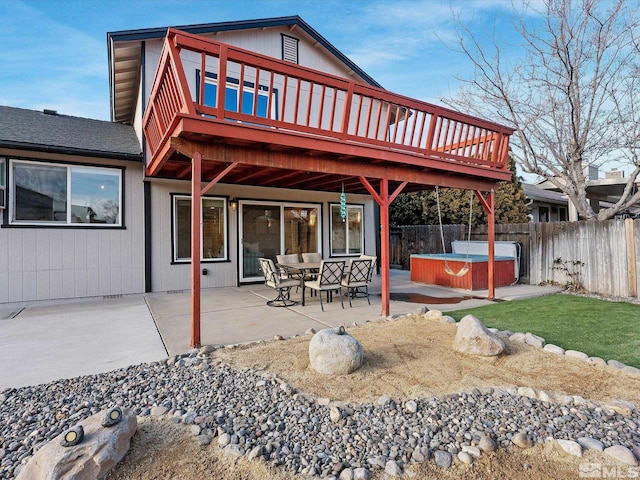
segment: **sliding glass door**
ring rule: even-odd
[[[259,269],[258,259],[263,257],[275,260],[276,255],[309,252],[320,252],[320,206],[311,204],[276,203],[253,201],[239,201],[240,228],[239,235],[241,243],[239,250],[240,282],[254,282],[262,279],[262,274]]]

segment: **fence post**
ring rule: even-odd
[[[629,295],[631,297],[637,297],[638,295],[637,289],[636,262],[635,239],[634,232],[634,223],[633,219],[628,218],[625,222],[626,245],[627,249],[627,269],[628,273]]]

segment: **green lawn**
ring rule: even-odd
[[[536,298],[502,302],[476,308],[446,312],[458,320],[468,314],[472,314],[487,326],[515,332],[531,332],[544,338],[547,343],[552,343],[567,349],[578,350],[607,360],[612,359],[640,368],[640,305],[625,303],[618,303],[590,298],[560,294],[555,294]]]

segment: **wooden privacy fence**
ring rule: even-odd
[[[496,225],[496,241],[516,241],[523,247],[520,269],[522,283],[537,284],[549,281],[565,284],[572,280],[570,274],[589,291],[609,296],[640,297],[640,220],[622,220],[538,223]],[[408,270],[411,253],[442,253],[439,225],[423,226],[406,226],[391,228],[390,262]],[[447,225],[443,227],[447,253],[451,251],[451,240],[466,240],[468,232],[465,225]],[[486,226],[472,227],[471,239],[484,241],[488,239]]]

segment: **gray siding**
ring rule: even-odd
[[[143,173],[141,165],[130,162],[108,161],[74,157],[50,156],[42,161],[50,160],[106,166],[124,166],[124,229],[28,227],[16,227],[0,228],[0,303],[140,293],[144,291],[144,230]],[[23,151],[19,157],[27,157]]]
[[[171,198],[171,194],[190,194],[190,183],[182,181],[152,180],[152,279],[153,291],[158,292],[190,289],[191,264],[172,264]],[[247,200],[271,200],[275,202],[297,202],[322,204],[321,232],[322,236],[322,251],[325,257],[329,257],[329,228],[328,203],[339,203],[339,194],[318,192],[252,187],[220,184],[209,190],[208,195],[242,199]],[[207,268],[209,275],[201,276],[202,288],[233,286],[238,285],[238,212],[229,212],[229,262],[202,263],[202,268]],[[366,254],[375,255],[376,240],[375,236],[373,199],[366,195],[348,195],[348,203],[364,204],[364,238]]]

